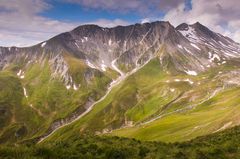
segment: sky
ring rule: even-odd
[[[96,24],[105,27],[113,27],[119,25],[128,25],[138,23],[150,22],[159,20],[162,21],[168,21],[175,27],[182,23],[192,24],[198,21],[199,22],[213,30],[231,38],[240,43],[240,13],[239,8],[240,4],[240,0],[0,0],[0,46],[14,46],[23,47],[33,45],[48,39],[60,33],[69,31],[80,25],[89,24]]]

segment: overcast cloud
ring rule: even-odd
[[[239,42],[240,42],[240,13],[239,11],[240,1],[232,0],[192,0],[192,5],[191,9],[186,9],[186,5],[185,0],[121,0],[123,1],[115,0],[60,0],[67,3],[79,5],[85,9],[93,9],[121,13],[127,16],[131,16],[132,13],[140,14],[138,15],[143,18],[137,20],[140,22],[144,22],[160,20],[170,21],[175,27],[181,23],[185,22],[190,24],[198,21],[213,30],[230,37]],[[29,46],[47,39],[59,33],[71,30],[84,22],[78,21],[65,21],[47,17],[41,16],[41,13],[47,12],[55,6],[50,4],[45,0],[0,0],[0,45],[5,46]],[[132,23],[131,21],[127,21],[117,17],[114,19],[109,19],[103,18],[92,21],[88,21],[88,23],[102,25],[100,26],[112,27],[118,25],[127,25]],[[159,18],[159,13],[165,13]]]
[[[41,0],[1,0],[0,3],[0,44],[6,46],[13,46],[11,45],[20,46],[26,46],[35,44],[49,37],[49,35],[53,35],[60,32],[68,30],[73,28],[74,24],[65,23],[56,20],[50,19],[44,17],[38,16],[38,13],[49,10],[51,6],[45,2]]]
[[[47,11],[53,7],[48,4],[42,0],[1,0],[0,3],[0,46],[30,46],[38,43],[60,33],[71,30],[79,25],[84,24],[80,22],[65,22],[52,19],[37,15],[39,13]],[[129,23],[124,21],[120,19],[111,20],[103,19],[99,19],[96,21],[91,21],[87,23],[102,25],[100,26],[112,27],[118,25],[128,25]]]
[[[138,12],[138,14],[145,14],[150,15],[155,13],[159,13],[159,11],[166,11],[170,9],[174,8],[180,4],[184,2],[184,0],[64,0],[67,2],[78,4],[87,8],[101,9],[105,10],[109,10],[126,13],[129,12]]]

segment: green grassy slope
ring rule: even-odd
[[[1,124],[0,143],[10,142],[14,142],[19,139],[22,139],[28,135],[33,133],[44,119],[35,112],[30,106],[26,104],[26,100],[24,98],[24,93],[23,88],[21,82],[16,76],[9,72],[0,72],[0,106],[1,114],[0,121],[1,119]]]
[[[238,159],[240,156],[240,142],[238,142],[240,135],[240,127],[236,127],[234,128],[210,135],[197,138],[188,142],[176,143],[149,142],[132,139],[115,137],[100,136],[83,136],[77,135],[73,138],[59,142],[52,142],[47,144],[35,145],[30,145],[26,146],[22,145],[16,147],[0,146],[0,158],[17,159],[45,159],[49,158],[68,159],[82,158],[86,159],[90,158],[109,159],[117,158],[122,159],[139,159],[143,158],[176,159],[217,159]]]
[[[238,69],[229,65],[223,65],[201,74],[191,79],[194,83],[191,89],[185,90],[180,98],[169,104],[164,106],[165,108],[160,110],[156,116],[156,120],[150,122],[136,123],[136,125],[111,132],[110,135],[115,135],[127,137],[132,137],[143,140],[157,140],[171,142],[188,140],[203,135],[209,134],[213,132],[220,131],[235,125],[239,125],[240,104],[239,103],[240,88],[239,85],[226,83],[226,81],[231,81],[232,77],[228,74],[231,70],[238,71]],[[153,115],[151,119],[155,119]],[[181,80],[181,77],[177,78]]]
[[[111,70],[107,71],[106,74],[94,69],[89,68],[84,62],[70,55],[66,55],[64,58],[69,64],[69,72],[78,88],[78,91],[72,88],[68,90],[59,75],[53,76],[53,71],[50,65],[48,57],[45,57],[43,61],[36,61],[32,62],[22,61],[17,61],[8,66],[5,70],[0,72],[0,113],[2,114],[0,118],[1,122],[0,129],[0,143],[12,143],[34,138],[40,136],[46,132],[53,121],[68,117],[72,113],[79,108],[81,112],[85,111],[84,105],[88,99],[95,100],[99,99],[105,93],[107,86],[111,81],[112,76],[115,76]],[[20,69],[23,72],[24,78],[19,78],[22,76],[16,76]],[[84,79],[88,75],[90,79]]]
[[[226,84],[227,79],[223,75],[233,70],[237,70],[237,68],[229,62],[209,70],[196,76],[191,76],[175,70],[171,63],[166,64],[165,67],[161,67],[159,59],[155,58],[136,73],[130,76],[122,83],[112,90],[112,92],[101,102],[97,104],[91,112],[76,122],[61,129],[51,136],[48,141],[58,140],[70,138],[79,133],[102,134],[107,133],[111,135],[116,135],[135,138],[145,140],[176,141],[182,141],[191,139],[200,135],[204,135],[236,125],[238,125],[239,106],[239,102],[238,98],[240,91],[239,87],[235,85],[231,86]],[[156,120],[147,124],[141,125],[150,121],[156,118]]]
[[[153,122],[147,124],[115,131],[111,134],[120,136],[133,137],[138,139],[147,140],[174,141],[179,141],[188,140],[193,138],[199,136],[211,133],[218,130],[224,129],[233,125],[238,125],[239,123],[240,106],[239,102],[240,88],[234,88],[220,93],[211,99],[198,106],[194,109],[189,111],[170,114],[163,117]]]

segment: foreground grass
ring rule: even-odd
[[[240,127],[236,127],[234,128],[210,135],[204,137],[200,137],[193,140],[187,142],[177,143],[149,142],[143,142],[138,140],[118,137],[96,136],[82,136],[78,135],[68,140],[63,141],[59,142],[55,142],[39,145],[23,145],[15,147],[5,146],[0,146],[0,158],[29,159],[51,159],[57,158],[59,159],[63,159],[85,158],[83,159],[93,158],[116,159],[114,158],[122,159],[129,158],[133,159],[142,158],[179,159],[190,158],[209,159],[240,158],[240,143],[238,140],[240,136]]]

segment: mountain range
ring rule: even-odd
[[[60,34],[48,40],[33,46],[24,48],[12,47],[0,47],[0,144],[17,144],[31,142],[39,143],[44,142],[58,141],[71,138],[77,134],[109,135],[129,137],[149,141],[165,141],[170,142],[190,140],[198,136],[214,133],[239,124],[240,102],[239,98],[240,92],[239,86],[240,82],[240,44],[227,37],[213,31],[198,22],[191,25],[183,23],[176,27],[172,26],[169,22],[157,21],[156,22],[106,28],[95,25],[86,25],[80,26],[71,31]]]

